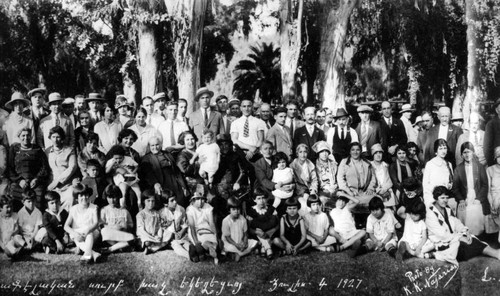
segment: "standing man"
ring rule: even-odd
[[[219,95],[216,99],[216,105],[219,112],[221,113],[222,117],[223,124],[224,130],[224,134],[230,135],[230,121],[228,118],[228,98],[224,95]]]
[[[41,119],[42,119],[48,115],[47,111],[44,107],[45,100],[44,98],[47,92],[45,88],[36,88],[29,91],[27,95],[31,101],[31,118],[33,121],[35,131],[38,131],[40,124]],[[37,138],[38,134],[33,134],[34,141],[38,143],[41,140]]]
[[[180,134],[185,131],[188,131],[189,129],[188,125],[184,122],[177,119],[178,107],[177,102],[173,101],[168,101],[165,111],[167,119],[159,124],[158,130],[161,135],[162,139],[162,151],[168,148],[175,149],[182,149],[184,145],[179,145],[177,142]]]
[[[318,109],[316,112],[315,121],[318,128],[322,130],[325,134],[326,136],[328,133],[328,131],[330,127],[326,123],[326,111],[323,107],[323,109]]]
[[[272,143],[275,148],[276,152],[284,152],[290,160],[293,154],[292,150],[293,144],[289,129],[285,124],[287,113],[287,109],[284,107],[278,107],[275,111],[276,115],[274,116],[275,120],[275,123],[269,130],[266,137],[266,140]]]
[[[357,134],[355,130],[347,126],[349,119],[349,115],[344,108],[339,108],[333,118],[337,123],[337,125],[329,129],[326,140],[333,153],[333,155],[337,163],[340,164],[341,160],[345,158],[350,155],[349,147],[350,143],[359,142]]]
[[[84,96],[79,94],[75,96],[74,109],[74,115],[78,118],[79,113],[82,111],[87,111],[87,107],[85,103],[85,98]]]
[[[213,96],[213,92],[206,87],[201,87],[197,92],[195,96],[194,100],[199,103],[200,108],[192,113],[190,119],[189,125],[191,129],[195,134],[198,139],[201,139],[202,134],[204,129],[208,129],[212,131],[216,135],[224,133],[224,128],[221,114],[217,112],[210,109],[210,101]]]
[[[287,117],[285,123],[285,124],[290,130],[291,137],[293,140],[294,136],[295,130],[303,126],[304,122],[300,120],[297,119],[298,109],[298,103],[294,100],[290,100],[287,104],[286,106],[287,110]]]
[[[412,142],[417,143],[418,133],[414,128],[411,122],[411,120],[412,112],[416,109],[412,109],[410,104],[404,104],[401,109],[400,114],[401,112],[401,120],[404,126],[407,137],[408,138],[408,142]]]
[[[154,103],[153,99],[149,96],[145,96],[142,100],[141,107],[145,109],[147,114],[146,119],[146,124],[151,125],[152,125],[152,117],[154,113]]]
[[[271,109],[271,108],[270,104],[266,103],[263,103],[260,107],[260,119],[263,120],[266,126],[265,137],[267,134],[267,133],[275,123]]]
[[[39,144],[43,149],[50,147],[53,144],[49,137],[50,130],[54,127],[57,126],[61,127],[65,133],[65,137],[64,141],[65,145],[70,147],[74,147],[74,128],[72,123],[70,119],[65,115],[61,112],[61,108],[63,99],[59,93],[55,92],[50,94],[49,93],[48,102],[51,113],[40,121],[39,134],[40,132],[38,139],[42,139]]]
[[[364,105],[360,105],[357,109],[358,114],[361,120],[361,121],[355,129],[360,141],[360,143],[362,146],[362,154],[368,157],[371,157],[371,148],[374,144],[378,143],[382,145],[382,147],[386,147],[386,144],[382,135],[382,131],[379,122],[373,121],[369,119],[373,111],[371,107]]]
[[[460,136],[456,145],[455,157],[456,165],[460,164],[464,160],[462,154],[461,147],[463,143],[468,142],[472,143],[474,147],[475,153],[474,153],[478,160],[482,165],[486,165],[486,161],[483,144],[484,144],[484,138],[485,132],[480,129],[480,125],[482,118],[477,112],[472,112],[469,117],[469,129],[464,131],[464,133]]]
[[[74,128],[76,129],[77,126],[79,126],[78,117],[79,116],[75,115],[74,110],[75,109],[74,104],[75,100],[72,98],[65,98],[63,102],[62,103],[62,111],[70,120]]]
[[[392,109],[391,105],[387,100],[381,103],[383,117],[379,121],[381,126],[382,132],[383,142],[387,146],[382,146],[385,153],[385,158],[386,162],[392,162],[392,156],[394,156],[395,150],[398,145],[406,144],[408,140],[407,136],[403,122],[399,119],[392,116]]]
[[[309,148],[309,152],[308,157],[314,164],[317,158],[317,154],[313,151],[312,147],[316,142],[326,140],[325,135],[323,131],[316,126],[315,121],[315,107],[311,107],[304,108],[304,113],[305,125],[301,127],[296,129],[293,140],[294,146],[294,152],[295,154],[296,147],[300,144],[306,144]]]
[[[178,103],[178,112],[177,119],[185,123],[189,126],[189,119],[190,118],[186,117],[187,112],[188,104],[187,100],[183,98],[179,98]]]
[[[87,104],[89,108],[90,120],[90,126],[93,127],[99,122],[102,120],[101,109],[102,109],[102,105],[104,101],[100,94],[96,93],[89,93],[88,98],[84,99]]]
[[[166,96],[164,92],[161,92],[156,94],[152,97],[153,101],[153,113],[151,116],[151,125],[157,129],[158,129],[159,125],[165,120],[165,115],[164,113],[166,100]]]
[[[495,164],[494,151],[496,147],[500,146],[500,99],[498,99],[493,106],[497,115],[496,117],[489,121],[486,125],[484,139],[484,154],[485,154],[488,166]]]

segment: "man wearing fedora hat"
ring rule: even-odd
[[[11,97],[11,100],[6,103],[5,107],[12,110],[12,111],[3,125],[3,129],[6,133],[8,145],[12,145],[12,144],[17,142],[21,142],[18,136],[19,131],[25,128],[32,129],[32,134],[35,134],[34,124],[32,119],[25,115],[24,115],[23,111],[25,107],[29,106],[30,102],[19,92],[14,92]]]
[[[194,100],[199,103],[199,109],[193,112],[190,116],[190,120],[189,125],[192,131],[194,132],[198,139],[201,139],[202,134],[205,129],[211,130],[216,135],[224,133],[224,127],[222,119],[222,116],[219,112],[211,110],[210,105],[210,101],[214,94],[213,92],[206,87],[201,87],[196,93]]]
[[[338,164],[341,160],[349,155],[349,145],[354,142],[358,142],[358,136],[355,130],[347,126],[349,118],[349,114],[347,112],[344,108],[340,108],[336,110],[336,113],[333,118],[336,122],[336,126],[329,129],[326,139],[328,146],[332,149],[334,158]]]
[[[362,149],[362,153],[367,156],[371,156],[371,151],[370,149],[374,144],[379,143],[384,147],[386,146],[385,139],[382,135],[382,131],[379,122],[374,121],[370,120],[370,117],[373,112],[372,108],[366,105],[360,105],[357,109],[361,121],[358,125],[355,130],[358,135]]]
[[[69,98],[65,98],[62,103],[62,111],[71,121],[75,130],[78,125],[78,117],[75,113],[74,111],[75,107],[74,108],[75,99],[68,97]]]
[[[416,110],[411,107],[411,104],[404,104],[401,109],[400,111],[401,115],[401,120],[404,126],[405,130],[408,140],[408,142],[412,142],[416,143],[417,142],[418,132],[416,132],[412,125],[411,120],[412,112]]]
[[[86,102],[89,108],[90,120],[90,125],[93,127],[98,122],[102,120],[102,116],[101,111],[104,100],[100,94],[98,93],[89,93],[88,98],[85,98],[85,102]]]
[[[385,143],[386,146],[381,147],[388,153],[384,153],[384,158],[386,162],[392,162],[391,156],[393,156],[398,145],[402,145],[407,143],[408,139],[403,122],[399,119],[392,116],[392,107],[389,101],[385,101],[381,103],[383,117],[379,120],[381,128],[383,140],[381,144]]]
[[[494,148],[500,146],[500,99],[497,99],[493,106],[494,109],[497,114],[497,116],[489,121],[486,125],[483,145],[484,149],[484,153],[486,157],[488,166],[494,165],[496,162],[494,156]]]
[[[49,95],[49,100],[48,102],[51,113],[40,121],[38,144],[44,149],[52,146],[52,142],[49,138],[50,130],[56,126],[60,126],[64,131],[66,136],[65,139],[65,145],[72,147],[74,146],[74,127],[70,119],[66,115],[61,112],[61,107],[63,99],[59,93],[55,92],[50,94]]]

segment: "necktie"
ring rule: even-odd
[[[266,125],[267,129],[270,129],[271,127],[269,123],[270,122],[266,122]]]
[[[57,115],[56,118],[56,124],[55,122],[56,126],[60,126],[60,119]]]
[[[293,118],[290,123],[290,131],[291,137],[293,140],[294,132],[294,127]]]
[[[390,128],[392,128],[392,121],[390,117],[388,120],[389,129]]]
[[[246,117],[246,122],[245,120],[244,128],[243,137],[249,137],[249,119],[250,118]]]
[[[366,125],[367,124],[362,124],[361,133],[361,144],[364,146],[366,146],[367,139],[367,135],[368,129]]]
[[[477,133],[478,132],[474,133],[474,142],[475,140],[474,146],[477,146],[478,142],[478,137]]]
[[[343,140],[344,138],[344,128],[341,128],[340,139]]]
[[[208,114],[207,109],[204,109],[204,126],[207,127],[208,123]]]
[[[174,121],[171,121],[170,128],[170,138],[171,144],[172,146],[176,144],[174,132]]]

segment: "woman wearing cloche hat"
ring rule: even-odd
[[[12,110],[12,111],[5,122],[3,128],[7,135],[7,140],[9,145],[17,142],[21,142],[18,136],[19,131],[24,128],[28,128],[32,130],[32,134],[35,134],[33,120],[22,113],[25,107],[29,106],[30,102],[19,92],[14,92],[11,97],[11,100],[6,103],[5,107]]]
[[[338,186],[336,181],[336,177],[338,166],[335,160],[332,155],[331,150],[328,145],[326,141],[319,141],[313,145],[312,149],[317,153],[318,157],[316,161],[316,172],[318,176],[319,184],[319,188],[318,195],[322,203],[323,209],[329,209],[334,207],[334,202],[333,198],[337,192]]]

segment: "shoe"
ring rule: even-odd
[[[82,256],[80,259],[80,263],[83,265],[91,264],[92,262],[92,257],[90,256]]]
[[[147,255],[151,253],[151,249],[150,251],[149,247],[145,247],[144,252],[143,251],[144,255]]]
[[[397,251],[395,255],[396,260],[400,262],[403,260],[403,257],[405,253],[405,248],[403,244],[400,244]]]
[[[199,262],[199,258],[197,253],[196,251],[196,247],[194,245],[190,245],[189,247],[188,254],[189,252],[189,257],[191,261],[196,263]]]
[[[239,254],[235,253],[234,256],[234,260],[235,262],[239,262],[241,258],[241,256]]]
[[[100,253],[96,253],[97,255],[92,259],[94,259],[94,263],[98,263],[101,262],[102,258],[101,254]]]
[[[271,248],[270,248],[266,250],[266,257],[268,260],[272,260],[273,258],[273,253]]]
[[[391,249],[390,247],[388,251],[387,249],[387,252],[390,256],[394,258],[397,251],[396,247],[391,247]]]
[[[50,248],[47,246],[45,246],[44,249],[45,254],[50,254]]]

